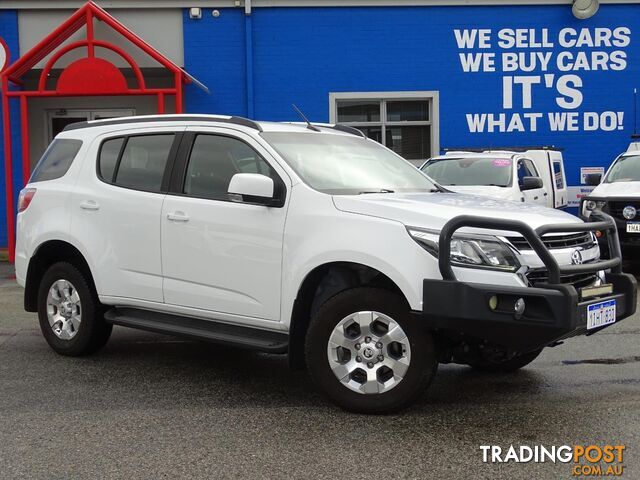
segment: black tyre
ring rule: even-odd
[[[379,414],[396,412],[418,399],[434,377],[438,364],[431,336],[422,323],[410,315],[410,310],[404,298],[392,292],[378,288],[360,287],[342,292],[327,300],[312,317],[305,341],[306,362],[312,378],[321,391],[331,400],[344,409],[358,413]]]
[[[475,361],[469,364],[475,370],[492,373],[510,373],[518,370],[526,366],[535,360],[539,356],[542,351],[542,349],[527,353],[518,355],[517,355],[506,361],[492,361],[484,359]]]
[[[113,327],[104,321],[102,306],[99,302],[97,296],[84,274],[72,264],[67,262],[59,262],[52,265],[43,275],[38,292],[38,313],[41,330],[48,344],[59,354],[71,356],[77,356],[91,354],[103,347],[109,338]]]

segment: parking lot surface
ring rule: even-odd
[[[624,478],[640,478],[640,319],[638,315],[593,337],[572,339],[559,347],[547,350],[523,372],[506,375],[479,374],[464,366],[442,366],[431,388],[416,407],[392,416],[365,416],[346,413],[329,404],[315,392],[306,372],[289,372],[286,357],[261,354],[117,327],[105,349],[90,358],[64,358],[51,351],[40,334],[36,316],[22,310],[22,291],[10,277],[10,266],[0,263],[0,476],[4,478],[524,478],[572,478],[570,464],[483,464],[480,445],[524,445],[625,444]]]

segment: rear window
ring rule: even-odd
[[[66,174],[82,145],[82,141],[71,139],[55,139],[50,145],[38,163],[33,172],[29,181],[30,183],[51,180],[59,178]]]

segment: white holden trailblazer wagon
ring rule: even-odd
[[[395,411],[415,401],[432,380],[439,363],[459,363],[489,371],[512,371],[528,364],[545,348],[569,337],[594,333],[634,313],[636,305],[636,282],[622,271],[616,225],[605,213],[595,212],[588,223],[558,210],[448,192],[404,159],[354,129],[345,126],[256,122],[236,117],[172,115],[105,120],[71,125],[52,142],[20,196],[17,234],[16,271],[18,282],[25,287],[25,309],[38,313],[43,336],[57,353],[74,356],[93,353],[107,343],[113,324],[180,335],[275,353],[288,353],[293,366],[306,366],[319,389],[338,405],[353,411],[376,413]],[[601,259],[595,231],[607,237],[611,256]]]

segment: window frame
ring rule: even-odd
[[[95,167],[95,172],[98,179],[105,184],[124,189],[149,193],[162,194],[166,194],[169,189],[171,175],[176,161],[178,150],[184,135],[184,131],[174,130],[168,130],[166,131],[143,132],[139,133],[131,132],[107,137],[102,139],[99,146],[96,158]],[[128,142],[131,137],[157,136],[160,135],[173,135],[174,137],[165,166],[159,191],[131,187],[118,184],[114,182],[121,164],[122,157]],[[120,148],[114,169],[112,179],[108,180],[103,177],[101,173],[101,157],[104,144],[109,141],[121,139],[124,139]]]
[[[420,159],[406,159],[414,164],[418,165],[440,153],[439,106],[439,91],[393,91],[389,92],[329,92],[329,109],[330,123],[335,124],[339,123],[357,128],[381,127],[381,145],[386,146],[387,128],[410,126],[430,126],[430,146],[431,150],[426,158]],[[338,102],[343,101],[371,101],[376,99],[380,104],[380,122],[338,122]],[[418,121],[387,121],[387,102],[394,101],[429,101],[429,119]]]
[[[216,202],[222,202],[247,205],[266,206],[276,208],[282,208],[285,206],[288,193],[287,185],[278,171],[253,145],[241,138],[232,134],[206,130],[189,130],[185,131],[176,156],[176,161],[172,171],[167,194],[176,196]],[[256,202],[248,200],[237,200],[229,197],[225,198],[215,198],[186,193],[184,191],[184,187],[193,148],[199,135],[206,135],[230,138],[243,143],[252,150],[274,171],[278,181],[274,181],[274,194],[277,188],[276,182],[282,190],[281,198],[273,198],[273,204],[268,204],[264,202]]]

